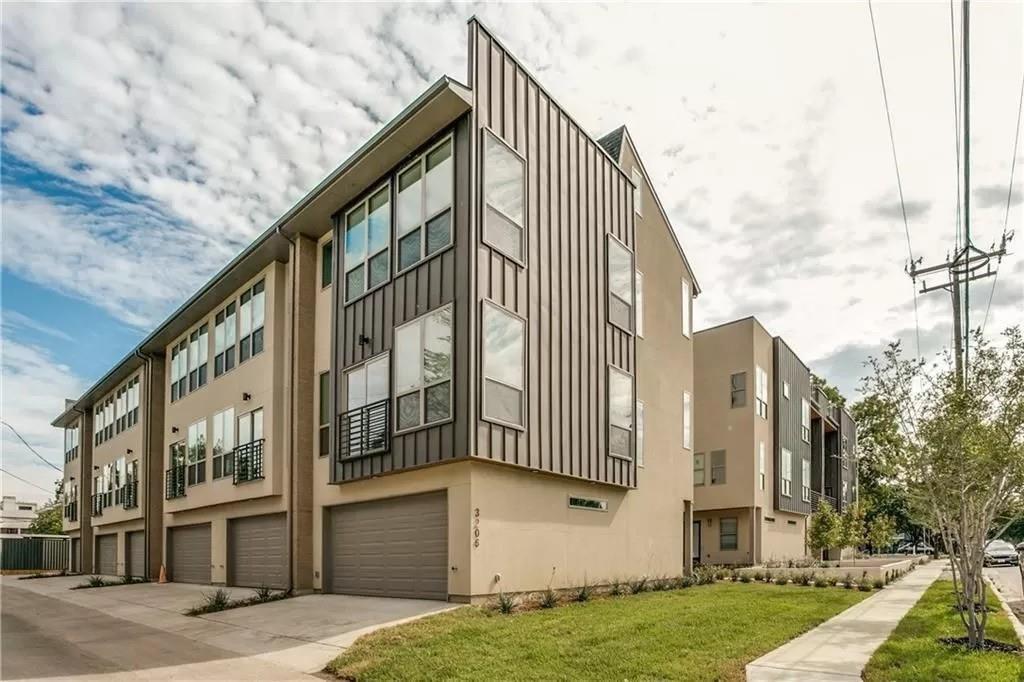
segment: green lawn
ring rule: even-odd
[[[468,607],[374,633],[363,638],[329,665],[326,671],[346,679],[369,680],[412,679],[636,679],[743,680],[744,665],[871,595],[853,590],[757,584],[721,583],[673,591],[604,598],[586,603],[509,615]]]
[[[868,682],[982,680],[989,682],[1024,680],[1024,657],[1005,653],[983,652],[970,652],[941,644],[937,638],[965,636],[965,631],[959,616],[952,608],[955,599],[951,581],[940,580],[935,582],[903,619],[888,640],[875,652],[863,675]],[[998,610],[990,613],[986,631],[986,638],[1007,643],[1017,643],[1016,635],[998,600],[990,591],[987,602]]]

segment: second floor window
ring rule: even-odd
[[[322,245],[321,250],[321,288],[324,288],[332,284],[333,276],[333,241],[329,240]]]
[[[811,422],[810,403],[805,399],[801,399],[801,437],[804,442],[810,443],[811,429]]]
[[[452,141],[450,137],[437,144],[399,173],[397,181],[396,229],[397,235],[397,271],[404,271],[421,260],[439,251],[451,243],[451,212],[454,178],[452,158]]]
[[[486,203],[484,238],[486,242],[501,252],[521,262],[524,258],[525,192],[525,161],[501,140],[488,131],[484,131],[484,196]]]
[[[69,462],[78,456],[79,437],[79,425],[76,424],[75,426],[65,429],[65,462]]]
[[[768,376],[766,371],[759,366],[756,366],[756,388],[755,392],[756,398],[756,410],[758,415],[765,419],[768,419]]]
[[[189,391],[193,391],[205,385],[207,381],[208,341],[208,324],[203,324],[189,335],[188,355],[189,373],[188,377]]]
[[[202,420],[189,426],[187,437],[187,485],[196,485],[204,482],[206,478],[206,421]]]
[[[233,474],[233,452],[235,444],[235,429],[234,408],[228,408],[213,415],[212,459],[213,471],[212,477],[216,479]]]
[[[805,502],[810,502],[811,464],[810,460],[802,457],[801,462],[801,476],[802,500]]]
[[[486,301],[483,305],[483,418],[518,426],[524,426],[525,321],[492,303]]]
[[[345,300],[350,301],[386,282],[390,274],[391,207],[389,186],[384,186],[347,213],[345,218],[344,237]],[[324,258],[330,258],[325,246]]]
[[[237,421],[238,427],[237,438],[238,442],[238,446],[242,446],[258,442],[264,438],[264,424],[263,409],[259,408],[247,413],[239,416]]]
[[[746,402],[746,372],[735,373],[730,376],[730,402],[731,408],[740,408],[745,406]]]
[[[634,270],[631,252],[619,241],[611,235],[607,235],[608,317],[609,321],[625,331],[633,331],[634,306],[633,288]]]
[[[792,477],[792,452],[785,448],[781,449],[781,496],[791,497]]]
[[[616,367],[609,365],[608,385],[609,417],[608,444],[610,455],[632,459],[633,411],[635,401],[633,391],[633,377]]]
[[[765,490],[766,486],[766,450],[764,441],[759,441],[758,446],[758,461],[759,483],[760,490]]]
[[[711,485],[726,484],[726,450],[711,451]]]
[[[217,377],[230,370],[235,366],[235,349],[237,325],[236,312],[236,305],[233,301],[215,315],[214,341],[215,347],[214,376]]]
[[[692,449],[693,445],[692,402],[691,393],[683,391],[683,449]]]
[[[396,430],[401,431],[445,420],[451,418],[452,336],[452,308],[450,305],[419,318],[396,329],[395,334],[395,358]]]
[[[706,465],[704,453],[695,453],[693,459],[694,486],[701,486],[705,485],[705,467]]]

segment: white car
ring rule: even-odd
[[[1001,565],[1014,566],[1018,565],[1020,559],[1017,550],[1013,545],[1005,540],[993,540],[986,544],[984,552],[984,566],[994,566]]]

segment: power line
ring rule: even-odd
[[[1,468],[0,467],[0,472],[14,478],[38,489],[48,494],[52,494],[54,491],[49,491],[34,483],[18,476]]]
[[[52,468],[59,472],[63,473],[63,469],[55,465],[40,455],[20,434],[17,430],[6,421],[0,420],[0,424],[7,426],[30,451],[38,458]]]
[[[872,1],[868,0],[868,5],[881,85],[892,154],[896,176],[909,260],[912,268],[915,261],[912,249],[904,197],[895,144],[893,128],[885,81],[883,68],[874,15]],[[920,340],[920,333],[916,284],[912,282],[916,339],[917,355],[921,357]]]

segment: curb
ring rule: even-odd
[[[1024,644],[1024,626],[1010,607],[1008,602],[992,579],[988,576],[984,574],[983,579],[992,590],[999,600],[1003,610],[1009,618],[1011,624],[1014,629],[1021,644]]]

